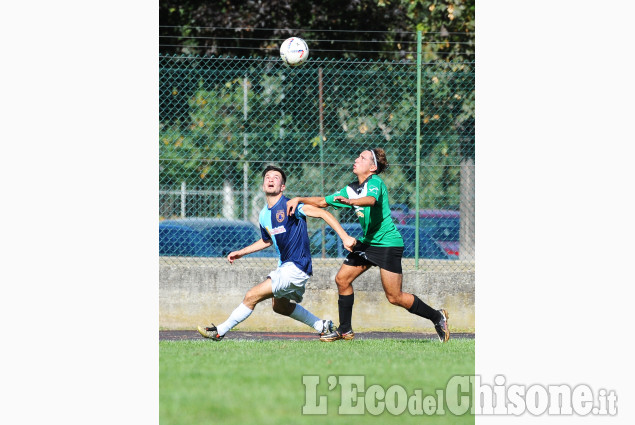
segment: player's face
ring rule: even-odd
[[[357,175],[362,175],[371,173],[376,169],[372,153],[368,150],[360,153],[360,154],[355,161],[353,167],[353,172]]]
[[[280,172],[273,170],[266,172],[263,183],[263,191],[268,195],[277,195],[283,191],[285,186],[282,182],[282,176]]]

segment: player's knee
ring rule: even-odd
[[[351,286],[351,282],[337,275],[336,274],[335,280],[336,286],[337,284],[338,289],[343,290],[341,289],[346,289]]]
[[[258,297],[254,292],[250,290],[246,294],[243,300],[243,304],[248,307],[252,309],[254,308],[256,304],[260,301]]]
[[[403,303],[401,293],[399,294],[386,294],[386,297],[389,302],[394,305],[398,306],[402,306]]]
[[[386,295],[387,300],[391,303],[391,304],[396,305],[398,301],[398,298],[394,296],[390,295]]]

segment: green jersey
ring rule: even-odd
[[[389,247],[403,247],[404,245],[402,237],[392,221],[388,195],[386,186],[381,178],[373,174],[362,183],[356,182],[352,183],[333,194],[325,197],[326,203],[336,208],[353,208],[355,211],[361,225],[363,232],[363,236],[359,241],[372,246]],[[356,199],[368,196],[373,196],[376,200],[375,205],[362,207],[356,206],[349,206],[333,200],[337,196],[342,196],[349,199]]]

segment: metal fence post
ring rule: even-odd
[[[181,185],[181,218],[185,218],[186,216],[186,183],[184,180]]]
[[[248,150],[247,122],[248,118],[248,84],[247,75],[243,79],[243,150],[244,159],[243,168],[243,219],[248,220],[248,176],[249,166],[247,158]]]
[[[323,102],[323,72],[322,67],[318,68],[319,108],[319,126],[320,148],[320,165],[321,187],[321,196],[326,196],[325,188],[324,169],[324,144],[325,140],[324,131]],[[321,250],[322,258],[326,258],[326,248],[325,246],[326,242],[325,225],[324,221],[321,221],[321,231],[322,235]]]
[[[418,270],[419,266],[419,231],[420,187],[420,168],[421,130],[421,67],[422,63],[421,59],[422,51],[422,32],[417,30],[417,89],[416,128],[416,179],[415,226],[415,269]]]

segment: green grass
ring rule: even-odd
[[[159,341],[160,357],[160,423],[164,425],[243,424],[347,424],[356,423],[385,424],[389,423],[412,424],[474,424],[474,416],[455,416],[446,410],[446,415],[412,416],[407,409],[402,415],[394,416],[386,410],[376,417],[367,412],[363,415],[339,415],[338,410],[341,403],[341,386],[328,390],[328,376],[361,375],[365,377],[365,389],[376,383],[386,390],[394,383],[404,387],[408,396],[421,388],[423,396],[434,395],[437,389],[445,389],[448,381],[453,375],[474,375],[475,340],[450,340],[446,345],[432,340],[360,340],[323,343],[316,340],[304,341],[249,341],[228,339],[221,342],[207,341]],[[327,395],[328,415],[302,415],[306,394],[302,375],[317,375],[321,378],[317,390],[318,397]]]

